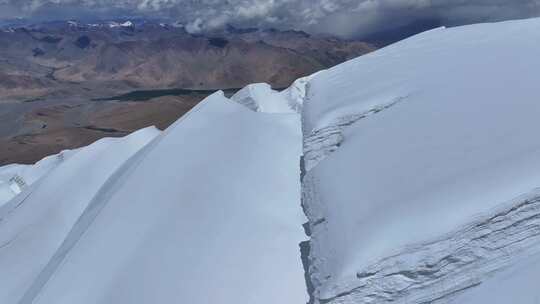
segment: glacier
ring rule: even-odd
[[[297,80],[287,89],[280,92],[263,83],[249,85],[228,99],[221,91],[211,95],[163,132],[150,126],[123,138],[101,140],[89,146],[49,157],[33,165],[0,166],[0,303],[16,304],[129,303],[295,303],[330,304],[379,303],[537,303],[540,295],[536,284],[540,278],[540,142],[534,138],[540,128],[538,92],[540,18],[431,30],[324,71]]]
[[[441,28],[429,31],[326,71],[310,81],[302,115],[306,172],[303,182],[303,203],[309,217],[311,234],[310,271],[316,303],[424,303],[445,302],[455,295],[477,286],[499,270],[531,255],[537,255],[540,248],[537,199],[540,182],[540,142],[534,139],[540,126],[537,77],[540,63],[535,57],[540,49],[540,40],[535,39],[540,20],[533,19],[492,24],[481,24],[455,28]]]

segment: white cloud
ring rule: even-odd
[[[198,18],[193,21],[194,22],[189,22],[186,26],[185,28],[188,33],[194,33],[192,34],[200,33],[203,29],[203,23],[202,19]]]
[[[52,14],[55,18],[67,6],[72,13],[77,7],[86,14],[96,11],[102,13],[110,11],[132,14],[167,17],[179,20],[187,24],[191,31],[198,32],[222,26],[229,23],[241,26],[277,26],[346,35],[348,36],[369,33],[377,29],[394,27],[423,18],[435,18],[450,24],[456,24],[483,21],[500,20],[510,18],[528,17],[540,15],[540,0],[0,0],[0,10],[4,7],[16,8],[22,14],[29,16]]]

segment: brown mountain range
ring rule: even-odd
[[[182,88],[207,89],[241,87],[251,82],[266,82],[276,87],[285,87],[297,78],[334,65],[371,51],[375,48],[367,43],[313,36],[297,31],[257,30],[243,30],[230,29],[206,35],[191,35],[182,28],[150,23],[134,26],[112,26],[105,24],[79,26],[72,23],[64,23],[2,30],[0,34],[0,97],[11,99],[45,96],[56,91],[73,91],[80,93],[87,91],[126,91],[143,88]]]
[[[151,125],[165,128],[215,89],[238,88],[253,82],[266,82],[277,88],[285,87],[298,78],[372,51],[375,47],[364,42],[342,40],[337,38],[312,36],[300,31],[288,31],[228,28],[203,35],[192,35],[180,27],[150,22],[134,23],[103,23],[82,25],[71,22],[54,22],[15,28],[5,27],[0,30],[0,165],[16,162],[31,163],[53,153],[86,145],[102,137],[121,136],[140,128]],[[125,97],[109,98],[128,93]]]

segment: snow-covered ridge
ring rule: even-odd
[[[310,220],[310,273],[314,303],[418,303],[447,302],[496,276],[525,257],[538,255],[540,249],[537,196],[534,189],[540,187],[540,142],[534,139],[536,131],[540,126],[534,117],[540,115],[536,94],[536,75],[540,65],[534,54],[540,51],[540,41],[534,37],[540,23],[539,19],[526,20],[429,31],[329,70],[311,80],[303,111],[304,152],[303,205]],[[511,276],[522,281],[525,271]],[[528,290],[530,304],[537,291]],[[502,211],[496,207],[510,201]],[[482,302],[480,294],[473,303]],[[516,51],[521,60],[515,61]]]
[[[255,112],[276,113],[301,113],[302,108],[305,98],[306,100],[307,89],[309,85],[309,80],[322,72],[315,73],[316,74],[298,79],[288,88],[280,92],[272,89],[271,86],[265,83],[252,84],[245,87],[232,96],[231,100],[243,105]]]
[[[0,277],[0,303],[18,303],[27,288],[37,280],[38,275],[51,260],[79,217],[85,212],[95,194],[106,184],[109,177],[128,159],[160,133],[156,128],[147,128],[136,132],[122,139],[110,138],[100,140],[87,147],[61,154],[66,157],[52,156],[33,166],[8,166],[8,170],[22,171],[21,176],[29,176],[29,185],[19,194],[0,207]]]
[[[256,113],[226,98],[221,91],[206,99],[161,134],[149,134],[144,130],[123,139],[115,139],[115,144],[110,146],[97,143],[80,150],[7,203],[0,214],[0,303],[42,303],[116,303],[120,302],[139,303],[164,303],[182,301],[193,303],[228,303],[241,299],[254,303],[294,302],[304,304],[307,300],[304,272],[298,245],[306,239],[302,226],[306,219],[300,207],[299,161],[301,152],[300,116],[290,109],[285,113]],[[275,99],[283,103],[281,109],[287,108],[287,99]],[[137,139],[138,145],[129,144],[130,139]],[[261,92],[256,92],[255,99],[264,97]],[[275,92],[265,90],[271,97]]]
[[[281,93],[272,89],[270,85],[264,83],[250,84],[239,91],[230,99],[240,104],[245,106],[251,110],[256,112],[275,113],[297,113],[294,108],[290,106],[286,97]]]
[[[21,193],[24,189],[38,180],[49,171],[60,163],[65,159],[66,151],[56,155],[50,156],[40,161],[34,165],[9,165],[0,167],[0,207],[17,195]]]
[[[32,165],[13,164],[0,167],[0,207],[32,185],[44,177],[51,171],[63,163],[82,150],[82,149],[75,149],[73,150],[67,150],[63,151],[58,154],[49,156]],[[83,149],[89,150],[90,150],[98,146],[108,146],[120,140],[112,138],[106,138],[93,143],[91,146]],[[143,133],[146,131],[142,131],[134,134],[132,137],[137,137],[139,133]],[[152,132],[157,132],[157,130],[152,129],[148,136],[152,136]]]

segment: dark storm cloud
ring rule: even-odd
[[[0,0],[0,18],[17,15],[25,17],[48,18],[73,18],[91,16],[108,18],[117,15],[134,15],[170,18],[188,23],[188,29],[195,32],[231,24],[242,26],[253,26],[294,28],[317,32],[325,32],[347,36],[362,36],[378,31],[395,28],[421,20],[434,20],[446,25],[455,25],[469,23],[531,17],[540,15],[540,0]]]

